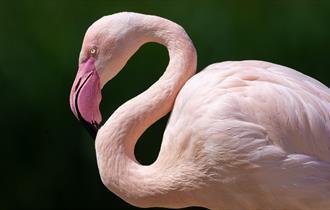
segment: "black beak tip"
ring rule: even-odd
[[[90,123],[82,119],[83,120],[81,120],[84,126],[87,130],[88,132],[94,140],[95,140],[99,127],[100,127],[99,124],[94,121],[95,122]]]

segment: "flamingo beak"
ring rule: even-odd
[[[98,73],[95,67],[95,58],[92,57],[87,60],[79,65],[78,71],[70,93],[70,103],[71,109],[74,114],[79,121],[81,121],[92,137],[95,139],[98,130],[102,119],[99,108],[99,105],[102,98],[101,91],[100,82],[100,78]]]

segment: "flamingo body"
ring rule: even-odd
[[[330,117],[330,93],[327,87],[315,80],[294,70],[283,66],[261,61],[240,61],[232,62],[228,61],[211,65],[187,81],[177,97],[171,116],[164,134],[160,157],[173,157],[173,162],[180,160],[187,164],[192,164],[196,171],[203,171],[201,180],[208,180],[205,196],[207,201],[204,206],[214,209],[255,209],[271,207],[278,209],[296,208],[301,209],[326,208],[330,205],[328,200],[330,185]],[[219,194],[228,195],[220,198]],[[179,158],[172,154],[180,154]]]
[[[104,17],[94,23],[88,30],[85,36],[80,56],[78,73],[71,91],[70,102],[72,110],[79,120],[83,122],[92,133],[97,134],[95,144],[97,160],[101,178],[106,187],[130,204],[142,207],[161,207],[178,208],[190,206],[201,206],[212,209],[305,209],[330,208],[330,89],[314,79],[287,67],[261,61],[230,61],[212,64],[196,75],[196,51],[190,39],[181,26],[160,17],[131,13],[119,13]],[[104,85],[120,71],[132,55],[146,42],[157,42],[166,46],[169,50],[170,62],[161,78],[147,90],[119,107],[99,129],[101,118],[98,107],[101,97],[100,92]],[[149,126],[170,111],[172,112],[164,134],[159,156],[153,164],[144,167],[135,159],[134,148],[137,140]]]

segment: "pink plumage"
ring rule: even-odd
[[[190,39],[182,27],[171,21],[155,16],[124,12],[103,17],[94,23],[86,32],[80,56],[80,65],[93,59],[93,64],[79,70],[70,96],[71,106],[75,114],[80,113],[80,120],[94,128],[97,133],[95,145],[98,165],[101,178],[107,188],[132,205],[143,207],[159,207],[180,208],[190,206],[200,206],[212,209],[325,209],[330,207],[330,89],[314,79],[287,67],[261,61],[230,61],[212,64],[196,75],[196,51]],[[147,90],[119,107],[97,132],[100,119],[98,106],[102,87],[120,71],[129,59],[143,44],[148,42],[155,42],[165,45],[169,51],[170,61],[163,75]],[[153,164],[146,166],[140,165],[134,156],[134,148],[138,139],[147,128],[170,111],[172,112],[164,134],[159,156]],[[92,80],[86,79],[88,86],[79,84],[86,94],[81,94],[76,87],[80,78],[86,78],[93,70],[95,75]]]

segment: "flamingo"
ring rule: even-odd
[[[95,140],[95,146],[98,168],[102,182],[111,191],[130,204],[140,207],[157,207],[178,208],[197,206],[213,209],[330,209],[330,89],[316,80],[290,68],[267,62],[254,60],[238,61],[227,61],[210,65],[196,75],[196,53],[193,43],[183,28],[174,22],[160,17],[130,12],[122,12],[100,18],[89,27],[84,38],[79,59],[79,68],[70,95],[70,106],[76,117],[84,124]],[[101,90],[125,65],[128,59],[146,42],[154,42],[164,45],[168,49],[170,61],[163,75],[147,90],[120,106],[101,127],[99,105],[101,98]],[[159,154],[155,162],[149,165],[141,165],[134,156],[134,148],[137,141],[144,131],[155,122],[171,111],[171,113],[163,138]]]

